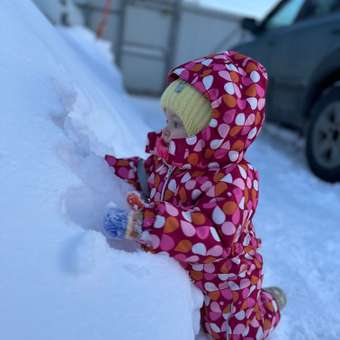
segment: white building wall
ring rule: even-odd
[[[242,31],[239,24],[242,17],[213,9],[198,7],[191,3],[183,2],[179,14],[179,18],[174,28],[171,12],[152,8],[156,0],[144,1],[145,7],[130,4],[126,8],[124,17],[121,11],[121,0],[112,0],[111,8],[103,38],[112,42],[115,55],[115,60],[119,61],[125,87],[131,93],[159,95],[166,85],[166,73],[171,67],[191,59],[229,48],[240,40],[242,36]],[[80,6],[83,17],[79,22],[83,21],[88,26],[95,31],[102,18],[105,0],[73,0],[76,5]],[[60,0],[34,0],[43,11],[47,13],[53,22],[60,23],[56,17],[60,11],[59,5]],[[175,29],[176,38],[170,47],[169,43],[169,37],[171,33],[171,29]],[[168,56],[168,52],[173,52],[173,55]],[[143,1],[135,1],[141,5]],[[164,5],[161,0],[157,3]],[[64,0],[70,4],[71,0]]]

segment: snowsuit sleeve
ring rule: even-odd
[[[233,253],[234,239],[237,233],[235,225],[241,220],[242,204],[239,200],[240,194],[240,189],[235,187],[235,191],[224,192],[223,195],[216,195],[212,197],[205,195],[197,201],[195,205],[191,207],[180,207],[164,201],[152,204],[151,206],[144,208],[143,215],[141,243],[145,246],[144,240],[149,240],[147,246],[152,253],[157,253],[164,252],[181,262],[194,263],[211,263],[227,257]],[[213,194],[218,191],[215,186],[208,191]],[[232,189],[232,184],[228,184],[230,189]]]
[[[105,159],[107,163],[113,170],[115,175],[126,181],[133,186],[136,190],[141,191],[141,186],[137,174],[137,170],[138,162],[143,159],[139,157],[117,158],[111,155],[105,155]]]

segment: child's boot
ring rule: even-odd
[[[277,303],[279,307],[280,311],[283,310],[287,303],[287,297],[283,290],[279,287],[274,286],[270,287],[264,288],[265,291],[270,293],[273,297]]]

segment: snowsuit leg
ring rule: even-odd
[[[201,310],[201,321],[204,329],[213,339],[224,340],[261,340],[266,339],[279,322],[280,318],[280,312],[276,303],[271,294],[262,289],[262,281],[263,277],[262,270],[262,261],[261,266],[245,277],[226,282],[225,289],[220,289],[216,291],[210,292],[203,291],[204,297],[204,304]],[[257,257],[263,259],[258,252]]]

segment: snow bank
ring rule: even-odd
[[[119,193],[126,190],[126,185],[114,180],[112,174],[102,160],[103,153],[111,152],[119,156],[143,154],[144,145],[147,128],[123,91],[120,78],[116,70],[109,66],[107,51],[95,42],[92,35],[79,29],[67,32],[53,28],[29,0],[5,0],[1,2],[0,21],[0,35],[2,46],[0,65],[1,112],[0,119],[0,188],[1,225],[0,240],[0,339],[70,340],[137,339],[188,340],[194,337],[193,327],[198,329],[197,311],[202,303],[202,297],[192,286],[185,273],[176,262],[163,256],[156,256],[136,250],[132,243],[112,244],[126,250],[112,249],[101,234],[95,231],[100,222],[104,205],[110,200],[123,201]]]

